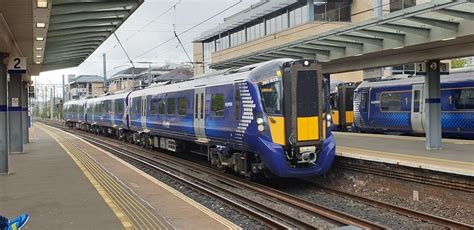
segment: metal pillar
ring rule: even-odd
[[[315,13],[314,9],[315,5],[314,4],[314,0],[307,0],[308,11],[307,13],[308,17],[308,21],[311,22],[315,20]]]
[[[374,15],[375,17],[379,17],[383,15],[383,1],[381,0],[374,0]]]
[[[22,82],[22,78],[21,74],[10,74],[10,79],[8,89],[8,105],[9,123],[10,151],[16,153],[23,153],[23,133],[22,110],[22,93],[23,89]]]
[[[8,94],[7,72],[6,67],[3,62],[4,54],[0,52],[0,174],[7,174],[9,171],[8,165],[9,145],[9,128],[7,108]]]
[[[29,143],[29,136],[28,132],[29,132],[28,112],[29,105],[28,104],[28,84],[27,82],[23,82],[22,85],[22,90],[21,95],[22,95],[21,99],[22,115],[22,124],[23,142],[24,144]]]
[[[106,53],[103,53],[103,88],[104,93],[107,93],[108,91],[107,83],[107,79],[106,62]]]
[[[441,149],[442,138],[441,119],[441,102],[440,97],[441,93],[440,88],[440,60],[428,60],[426,64],[427,73],[425,77],[425,108],[426,106],[425,114],[426,146],[426,150]]]

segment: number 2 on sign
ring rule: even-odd
[[[19,69],[22,67],[19,66],[21,62],[21,59],[19,58],[15,58],[14,60],[15,62],[14,67],[15,69]]]

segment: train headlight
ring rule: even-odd
[[[328,127],[332,126],[331,125],[331,121],[332,123],[331,118],[332,120],[331,114],[328,113],[326,116],[327,126]]]
[[[309,64],[310,64],[308,60],[307,60],[303,62],[304,67],[305,66],[309,66]]]
[[[265,129],[264,125],[258,125],[257,127],[258,131],[263,132]]]
[[[263,125],[264,123],[264,122],[263,118],[258,118],[257,117],[256,122],[258,125]]]

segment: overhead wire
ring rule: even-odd
[[[239,0],[239,1],[224,9],[210,17],[187,29],[177,35],[179,36],[190,31],[191,30],[205,23],[223,13],[229,10],[242,2],[242,0]],[[134,57],[134,59],[139,58],[160,47],[175,39],[176,36],[173,36],[173,37],[159,44],[140,54]]]

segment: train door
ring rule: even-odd
[[[146,96],[142,96],[141,99],[141,104],[140,111],[141,117],[140,115],[141,121],[141,125],[143,130],[147,129],[146,113],[147,111],[147,98]]]
[[[116,122],[115,118],[116,114],[115,107],[116,109],[115,103],[116,103],[115,101],[117,100],[112,100],[114,99],[110,100],[110,105],[111,105],[110,109],[111,113],[110,111],[110,117],[112,125],[115,129],[116,126]]]
[[[205,129],[205,88],[198,88],[200,89],[195,89],[194,102],[194,122],[193,124],[196,137],[196,141],[199,142],[207,143],[209,141],[206,136]]]
[[[412,93],[411,114],[411,122],[413,131],[418,132],[424,132],[423,121],[423,84],[417,84],[412,86]]]

